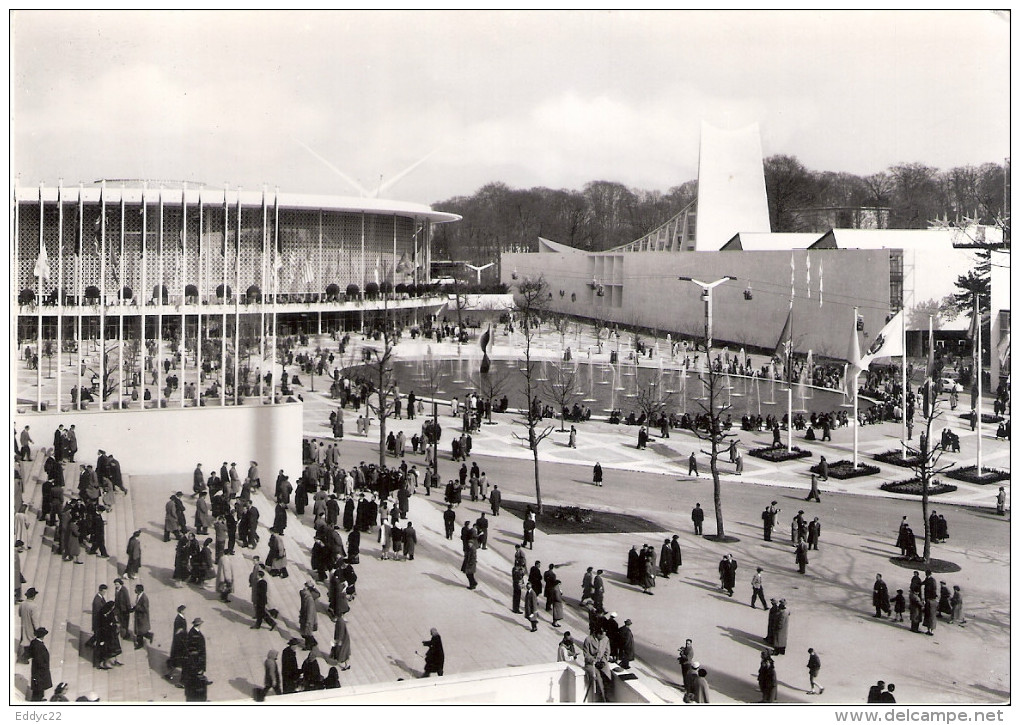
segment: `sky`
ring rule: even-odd
[[[918,11],[494,12],[16,11],[11,14],[12,175],[23,185],[89,182],[96,179],[149,179],[356,196],[378,194],[384,198],[433,204],[499,180],[513,187],[581,188],[589,180],[611,180],[641,189],[665,191],[697,176],[700,122],[729,129],[759,122],[764,154],[796,155],[809,169],[870,174],[907,161],[942,167],[993,162],[1009,157],[1010,27],[1008,13]]]

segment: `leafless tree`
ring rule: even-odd
[[[553,432],[553,426],[541,426],[541,410],[533,404],[539,390],[539,363],[533,359],[533,343],[538,333],[542,315],[548,304],[548,285],[542,276],[535,278],[525,278],[516,287],[515,302],[518,310],[520,327],[524,341],[524,354],[522,364],[519,368],[524,381],[524,391],[526,398],[525,412],[527,431],[526,437],[513,432],[514,437],[522,441],[526,441],[533,455],[537,512],[541,514],[543,510],[540,485],[539,444]]]
[[[564,431],[564,409],[569,409],[584,396],[580,386],[578,370],[576,364],[561,363],[552,365],[548,380],[543,385],[543,393],[551,398],[559,412],[561,424],[560,431]]]
[[[433,433],[431,440],[434,469],[438,475],[438,446],[440,429],[438,419],[438,404],[437,397],[442,380],[442,370],[441,363],[434,357],[430,347],[422,363],[423,382],[432,402],[432,411]]]
[[[735,434],[727,433],[722,426],[722,417],[732,406],[722,404],[721,400],[724,381],[723,374],[712,369],[712,365],[706,365],[706,370],[701,373],[706,385],[706,401],[698,401],[698,405],[707,416],[708,428],[694,425],[693,432],[700,440],[708,444],[709,450],[700,451],[709,456],[713,485],[713,494],[717,531],[716,536],[722,540],[725,536],[720,479],[718,467],[719,452]]]
[[[390,323],[388,307],[385,297],[381,328],[382,348],[370,348],[372,357],[366,361],[366,368],[376,399],[373,403],[371,392],[366,399],[366,406],[379,417],[379,465],[382,469],[386,464],[386,422],[394,412],[397,387],[394,372],[394,361],[395,335]]]
[[[491,414],[494,400],[509,391],[510,378],[504,368],[490,368],[489,372],[481,373],[471,376],[471,383],[479,393],[482,399],[488,402],[487,408],[488,412],[487,417],[488,423],[492,422]]]
[[[550,325],[553,329],[560,337],[561,349],[565,348],[565,336],[569,333],[572,324],[569,316],[563,313],[553,312],[546,315]]]
[[[912,467],[914,473],[921,484],[922,491],[921,496],[922,516],[924,527],[924,536],[923,559],[926,566],[930,563],[932,533],[929,524],[929,495],[931,482],[935,476],[943,473],[953,467],[956,463],[941,464],[940,460],[944,452],[940,441],[932,442],[932,424],[943,415],[938,400],[936,396],[927,410],[927,415],[923,416],[924,428],[916,447],[904,442],[909,455],[917,458]]]
[[[635,403],[639,413],[643,413],[648,421],[658,417],[670,407],[674,394],[665,391],[662,372],[658,371],[653,378],[644,384],[637,387]]]

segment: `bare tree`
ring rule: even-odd
[[[671,404],[674,394],[664,390],[662,371],[658,371],[655,376],[646,383],[637,387],[637,395],[635,403],[639,412],[644,414],[649,421],[665,412]]]
[[[564,420],[564,409],[568,409],[581,400],[583,393],[580,386],[578,370],[576,364],[570,365],[565,363],[552,365],[549,379],[544,383],[543,392],[551,398],[556,405],[561,423],[560,431],[565,431]]]
[[[560,336],[561,349],[565,349],[565,336],[569,333],[572,324],[569,316],[563,313],[553,312],[546,315],[546,316],[552,328]]]
[[[721,422],[723,415],[730,409],[730,405],[717,404],[717,398],[722,398],[723,373],[716,372],[709,363],[702,374],[706,384],[706,401],[698,401],[698,405],[707,416],[707,427],[695,425],[692,432],[701,440],[708,443],[709,451],[700,451],[710,457],[710,469],[713,481],[713,494],[717,531],[716,536],[720,539],[725,538],[720,478],[718,467],[719,452],[728,439],[736,437],[735,434],[725,432]]]
[[[370,384],[373,389],[366,399],[366,406],[379,417],[379,465],[382,469],[386,463],[386,421],[394,413],[397,388],[394,372],[394,331],[391,327],[388,312],[388,306],[384,297],[383,319],[381,325],[382,348],[368,348],[372,357],[366,360],[366,367]],[[376,401],[372,401],[372,391],[376,396]]]
[[[940,442],[932,443],[932,423],[942,416],[938,399],[934,395],[931,405],[927,407],[927,415],[923,416],[924,428],[916,447],[906,444],[906,448],[909,454],[917,459],[912,468],[921,485],[921,495],[922,517],[924,525],[924,536],[923,559],[926,566],[930,563],[932,534],[929,524],[929,496],[931,481],[938,475],[952,468],[956,463],[941,464],[940,460],[944,452]]]
[[[542,314],[547,309],[549,294],[548,285],[542,276],[535,278],[525,278],[517,286],[515,301],[520,316],[520,326],[524,340],[524,351],[523,364],[519,369],[524,380],[524,390],[526,398],[525,412],[527,431],[527,437],[513,433],[514,437],[522,441],[526,441],[533,455],[537,512],[541,514],[543,510],[540,485],[539,444],[554,431],[552,426],[544,426],[540,432],[541,410],[534,404],[539,388],[539,363],[533,359],[532,352],[533,343],[538,333]]]
[[[438,476],[438,444],[441,432],[438,420],[438,406],[437,397],[442,379],[442,372],[441,363],[434,357],[430,347],[422,363],[423,380],[432,402],[432,414],[433,430],[428,442],[432,445],[434,469]]]
[[[490,424],[492,420],[491,414],[494,400],[498,397],[504,395],[509,389],[510,380],[506,370],[499,368],[491,369],[487,372],[471,376],[471,383],[479,392],[481,398],[487,402],[487,419]]]

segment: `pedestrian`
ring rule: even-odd
[[[806,573],[806,567],[809,562],[808,559],[808,545],[806,541],[800,541],[797,545],[795,556],[795,562],[797,563],[800,575]]]
[[[281,679],[279,666],[277,661],[278,657],[278,653],[276,649],[272,649],[267,653],[267,657],[264,663],[264,682],[261,694],[263,699],[271,691],[278,695],[282,693]]]
[[[598,487],[601,487],[603,484],[603,471],[600,462],[596,462],[593,471],[593,484]]]
[[[805,694],[815,694],[816,686],[818,689],[818,695],[824,694],[824,687],[817,681],[817,677],[820,670],[821,664],[820,658],[813,648],[808,648],[809,658],[806,666],[809,672],[809,678],[810,688]]]
[[[520,606],[524,588],[524,581],[527,573],[523,564],[516,560],[511,572],[512,582],[512,611],[516,614],[521,614]]]
[[[114,580],[115,582],[115,592],[114,596],[115,612],[120,637],[127,640],[130,636],[129,633],[131,608],[130,595],[127,589],[124,585],[123,579],[118,578]]]
[[[894,695],[895,689],[895,684],[889,683],[887,686],[885,691],[880,693],[879,696],[878,702],[885,704],[895,704],[896,700]]]
[[[763,589],[762,567],[757,567],[756,572],[752,577],[751,583],[752,587],[752,599],[751,603],[752,609],[756,608],[756,601],[760,599],[764,610],[768,609],[765,599]]]
[[[605,588],[602,569],[597,569],[595,577],[593,581],[593,605],[599,610],[604,611],[604,600]]]
[[[737,561],[729,554],[725,554],[718,567],[721,585],[720,588],[727,591],[728,595],[732,597],[735,584],[735,574],[737,567]]]
[[[538,613],[538,596],[530,580],[526,585],[524,601],[524,616],[530,623],[532,632],[537,631]]]
[[[700,477],[698,470],[697,463],[694,452],[692,452],[688,460],[689,468],[688,475],[695,475],[696,477]]]
[[[811,549],[818,550],[818,543],[820,539],[821,525],[818,517],[816,517],[808,524],[807,539],[808,548]]]
[[[230,595],[234,589],[234,557],[228,552],[224,552],[217,565],[216,585],[216,589],[220,596],[220,600],[226,603],[230,601]]]
[[[876,685],[870,686],[867,701],[868,704],[873,704],[882,702],[881,696],[884,694],[885,686],[884,681],[879,680]]]
[[[704,510],[700,508],[700,503],[696,503],[695,507],[692,511],[692,520],[694,527],[694,533],[699,536],[703,533]]]
[[[776,522],[777,516],[781,510],[776,507],[778,501],[772,501],[770,505],[764,509],[761,515],[763,523],[763,541],[771,541],[771,535]]]
[[[586,685],[585,702],[606,701],[606,683],[612,681],[612,676],[609,666],[609,646],[605,634],[602,630],[598,630],[586,637],[582,645]]]
[[[950,624],[955,623],[962,626],[966,621],[963,611],[963,598],[961,586],[954,585],[953,590],[953,594],[951,600],[951,615],[949,621]]]
[[[552,607],[552,626],[556,628],[560,627],[559,621],[564,618],[564,599],[561,588],[561,583],[559,579],[554,577],[552,586],[547,589]]]
[[[695,702],[697,695],[698,683],[697,685],[698,673],[701,668],[700,663],[697,660],[691,661],[683,680],[684,696],[683,701],[687,703]]]
[[[618,660],[621,667],[625,669],[629,669],[631,661],[635,660],[635,646],[634,637],[630,627],[632,623],[632,619],[626,618],[624,624],[618,631],[617,635],[619,646]]]
[[[299,622],[300,633],[304,639],[303,649],[310,652],[318,643],[313,633],[318,630],[317,615],[317,607],[316,602],[320,595],[310,579],[300,593]]]
[[[672,567],[672,573],[678,573],[679,567],[682,566],[682,553],[678,538],[678,535],[674,534],[671,541]]]
[[[892,600],[893,607],[896,617],[894,621],[901,622],[903,621],[903,614],[906,609],[906,601],[902,589],[898,589],[896,595]]]
[[[135,585],[135,594],[136,598],[132,610],[134,614],[134,627],[135,649],[141,649],[144,645],[146,638],[151,643],[153,639],[153,633],[151,632],[150,611],[149,601],[142,584]]]
[[[757,677],[759,688],[762,694],[762,703],[773,703],[777,701],[777,682],[774,661],[767,651],[761,652],[761,661]]]
[[[528,511],[523,522],[523,546],[533,550],[534,546],[534,534],[536,526],[536,522],[534,516],[529,507]]]
[[[445,656],[441,636],[436,628],[430,628],[431,638],[422,642],[423,646],[428,647],[424,656],[425,660],[425,666],[422,678],[428,678],[432,673],[436,673],[438,677],[442,677],[444,668]]]
[[[31,661],[29,701],[38,702],[45,701],[45,691],[53,686],[50,669],[50,654],[43,641],[48,632],[44,626],[35,630],[28,648],[28,657]]]
[[[576,449],[577,447],[576,443],[577,435],[576,427],[572,425],[570,429],[569,437],[568,442],[568,447]]]
[[[820,502],[820,492],[819,492],[816,474],[812,472],[811,477],[811,488],[809,494],[805,500],[808,501]]]
[[[789,622],[790,612],[786,607],[786,599],[781,599],[779,603],[779,611],[776,618],[774,637],[775,654],[780,655],[785,655],[787,644],[789,629]]]
[[[469,538],[464,545],[464,551],[461,570],[466,576],[469,584],[468,589],[473,590],[477,588],[477,583],[475,576],[477,565],[477,546],[476,542],[473,538]]]
[[[297,637],[291,637],[282,653],[281,660],[281,681],[283,694],[295,693],[300,683],[301,675],[300,669],[297,662],[297,652],[296,647],[302,643],[301,639]]]
[[[694,692],[691,702],[702,704],[709,704],[709,691],[707,683],[707,671],[703,666],[697,669],[697,677],[694,683]],[[739,461],[739,453],[738,458]]]
[[[168,680],[172,681],[172,675],[177,668],[182,668],[187,657],[187,621],[185,617],[186,605],[179,605],[173,626],[170,653],[166,663],[167,671],[164,676]],[[178,682],[176,687],[183,687]]]
[[[265,578],[265,572],[260,568],[253,572],[254,581],[252,588],[252,597],[255,619],[252,629],[259,629],[264,620],[268,623],[270,631],[274,630],[277,625],[274,614],[275,610],[269,610],[268,605],[268,582]]]
[[[996,497],[996,514],[1002,516],[1005,514],[1006,495],[1003,487],[1000,486]]]
[[[663,578],[669,578],[669,574],[673,571],[672,554],[672,549],[670,539],[665,539],[660,551],[659,563],[660,573]]]
[[[821,480],[827,482],[828,478],[829,467],[827,462],[825,456],[820,456],[820,460],[819,465]]]
[[[883,614],[887,615],[890,614],[890,605],[889,594],[887,585],[883,580],[881,574],[877,574],[875,582],[873,586],[873,606],[875,610],[873,617],[880,618]]]
[[[498,484],[494,484],[491,492],[489,495],[489,501],[493,517],[494,516],[498,516],[500,511],[501,499],[501,493],[498,488]]]
[[[340,604],[340,609],[334,623],[334,632],[333,641],[329,655],[337,662],[340,670],[346,671],[350,669],[351,645],[350,635],[344,615],[350,608],[345,595]]]

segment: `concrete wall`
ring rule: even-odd
[[[483,704],[502,705],[568,703],[580,701],[584,695],[584,672],[579,666],[566,663],[549,663],[424,679],[417,679],[391,683],[345,687],[339,690],[307,692],[269,698],[267,702],[279,704],[349,705],[358,704]]]
[[[281,468],[294,480],[301,472],[302,402],[277,405],[144,410],[87,411],[68,413],[20,413],[14,420],[19,431],[28,424],[36,447],[52,445],[53,432],[58,425],[75,425],[79,449],[79,460],[94,462],[99,448],[117,457],[125,473],[136,475],[176,473],[188,475],[188,486],[196,463],[201,462],[207,474],[214,466],[217,470],[223,461],[236,462],[243,477],[251,460],[258,460],[262,481],[271,483]]]
[[[710,282],[728,274],[739,278],[716,288],[713,293],[714,339],[735,346],[775,347],[790,305],[791,256],[793,260],[796,294],[794,302],[794,339],[796,351],[841,357],[846,354],[855,303],[865,320],[865,334],[861,340],[862,351],[870,345],[870,340],[884,325],[889,308],[890,250],[833,250],[702,252],[647,252],[610,255],[539,253],[502,255],[503,282],[513,285],[529,277],[544,275],[553,294],[549,303],[552,310],[581,317],[601,316],[611,322],[653,328],[689,337],[704,337],[704,304],[700,298],[700,287],[677,279],[681,274]],[[605,295],[599,298],[589,285],[594,278],[605,287]],[[745,301],[743,293],[750,284],[753,300]],[[823,279],[823,304],[819,306],[819,281]],[[810,262],[810,298],[808,280],[808,258]]]

